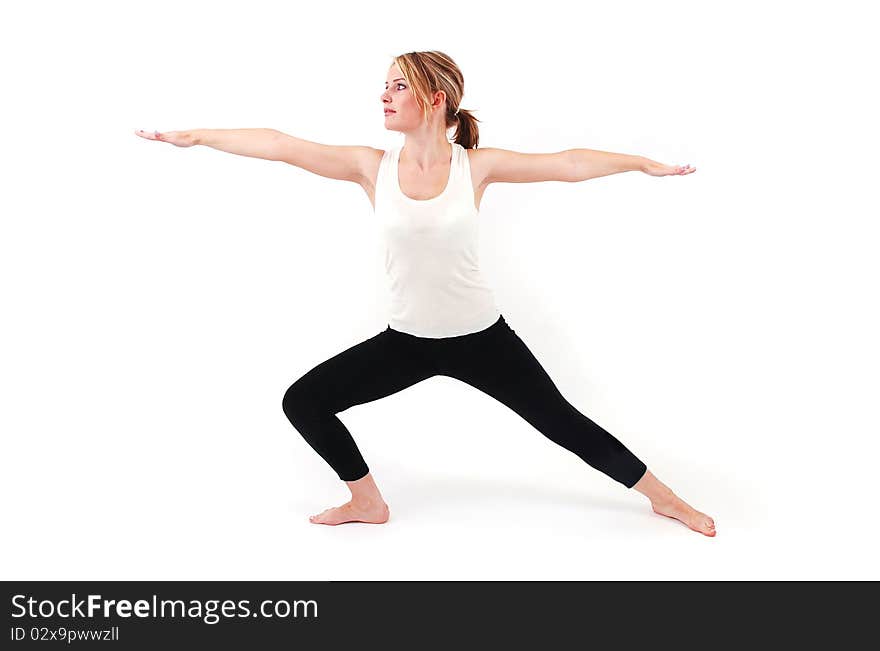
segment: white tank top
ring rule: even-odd
[[[385,151],[378,171],[374,200],[374,212],[378,219],[385,246],[385,264],[391,295],[389,327],[418,337],[441,338],[473,333],[491,326],[501,316],[492,290],[481,274],[478,255],[478,219],[467,151],[459,144],[453,142],[450,174],[445,188],[439,196],[425,200],[417,200],[403,194],[399,185],[398,163],[401,146]]]

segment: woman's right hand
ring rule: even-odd
[[[160,132],[156,131],[152,132],[148,132],[141,129],[136,131],[135,134],[146,139],[153,140],[158,140],[170,143],[179,147],[189,147],[196,144],[194,136],[191,131],[176,131]]]

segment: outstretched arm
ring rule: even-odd
[[[640,171],[653,176],[684,175],[696,170],[689,165],[683,166],[672,166],[663,164],[641,156],[587,149],[568,150],[573,159],[573,180],[580,181],[627,171]]]
[[[157,131],[149,132],[138,130],[135,135],[151,140],[163,141],[179,147],[189,147],[197,145],[203,145],[223,151],[239,155],[265,159],[271,159],[275,157],[278,149],[278,141],[281,134],[276,130],[265,128],[244,128],[242,129],[198,129],[161,132]]]
[[[202,145],[239,155],[284,162],[324,177],[361,183],[377,150],[364,146],[329,145],[298,138],[270,128],[246,128],[242,129],[197,129],[181,131],[154,132],[136,131],[136,135],[146,139],[167,142],[179,147]]]
[[[551,181],[575,182],[627,171],[640,171],[653,176],[684,175],[696,170],[689,166],[669,166],[641,156],[579,148],[552,153],[524,153],[494,148],[479,148],[480,163],[483,169],[486,183],[499,182],[517,183]]]

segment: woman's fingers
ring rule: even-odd
[[[693,172],[697,169],[688,164],[689,165],[669,165],[657,162],[651,161],[643,168],[643,171],[650,175],[660,177],[670,175],[685,175]]]
[[[135,132],[137,135],[147,139],[154,140],[161,140],[161,134],[157,131],[150,132],[140,129]]]

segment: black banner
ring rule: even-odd
[[[656,642],[660,639],[679,640],[703,634],[701,645],[719,642],[766,643],[775,638],[790,645],[798,638],[831,644],[865,641],[864,632],[874,617],[870,599],[863,599],[857,584],[838,582],[587,582],[499,581],[495,582],[429,581],[347,582],[286,581],[272,582],[228,581],[180,582],[96,581],[44,582],[3,582],[7,627],[3,649],[39,646],[48,649],[65,647],[123,649],[188,648],[195,643],[239,647],[277,643],[305,643],[333,649],[345,644],[379,643],[383,648],[464,647],[505,644],[516,648],[604,642],[625,648],[640,640]]]

